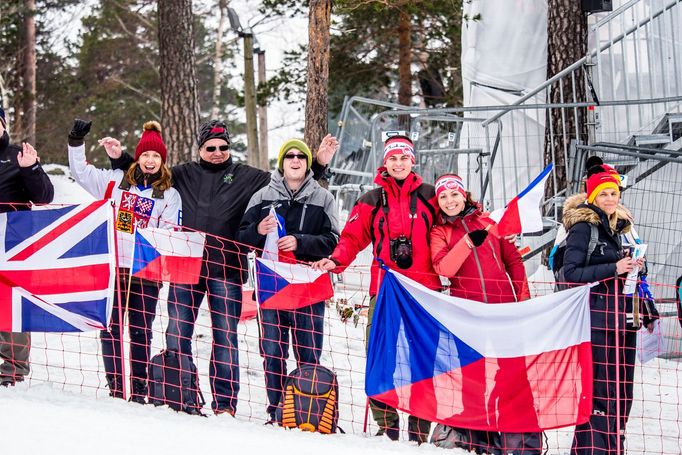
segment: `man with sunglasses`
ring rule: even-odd
[[[242,310],[242,297],[241,284],[246,275],[247,265],[242,249],[235,241],[240,222],[251,196],[270,182],[270,172],[233,162],[230,152],[230,137],[225,123],[219,120],[211,120],[202,124],[197,135],[199,160],[174,166],[171,170],[174,188],[180,193],[183,202],[182,227],[207,233],[200,283],[193,285],[171,285],[168,300],[169,323],[166,336],[168,349],[192,355],[191,340],[201,302],[206,294],[210,311],[213,337],[209,376],[213,398],[211,406],[215,414],[235,415],[239,388],[239,364],[237,326]],[[338,145],[334,137],[328,135],[323,139],[311,168],[317,178],[322,176]],[[128,153],[112,158],[112,168],[127,168],[133,160]]]
[[[269,256],[293,255],[296,260],[310,262],[319,260],[330,255],[338,242],[339,228],[334,199],[331,193],[322,187],[314,180],[310,170],[312,155],[307,145],[302,140],[292,139],[285,142],[280,149],[277,171],[273,172],[269,185],[257,192],[251,199],[240,226],[239,241],[259,249],[267,248],[266,237],[271,233],[280,231],[275,251],[267,251]],[[323,342],[325,301],[321,301],[308,306],[294,310],[261,309],[261,331],[260,350],[264,362],[265,382],[268,401],[267,411],[270,423],[275,423],[275,414],[281,400],[287,373],[290,339],[298,366],[319,364]],[[273,206],[283,226],[278,229],[278,223],[271,211]]]

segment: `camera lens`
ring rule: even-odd
[[[408,269],[412,266],[413,262],[411,255],[401,255],[396,258],[396,264],[399,268],[404,269]]]

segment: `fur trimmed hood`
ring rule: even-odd
[[[607,216],[603,212],[594,210],[599,209],[586,203],[587,193],[580,193],[567,198],[564,204],[562,222],[567,231],[573,226],[580,222],[586,222],[596,225],[602,224],[601,215]],[[618,204],[615,214],[608,218],[609,225],[614,232],[617,231],[624,233],[629,232],[632,224],[632,213],[622,205]]]

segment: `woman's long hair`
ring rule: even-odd
[[[172,176],[170,170],[165,163],[162,163],[159,171],[161,176],[152,183],[152,187],[161,191],[164,191],[172,187]],[[128,182],[132,185],[137,185],[145,182],[138,182],[135,177],[136,172],[139,167],[139,162],[134,162],[130,167],[126,173],[125,177]]]

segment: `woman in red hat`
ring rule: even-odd
[[[589,421],[576,426],[571,454],[587,455],[596,454],[616,454],[620,443],[620,453],[624,453],[624,431],[632,404],[636,339],[636,331],[632,296],[623,295],[622,286],[626,275],[636,267],[642,268],[643,259],[633,260],[623,248],[623,238],[632,228],[631,213],[620,204],[620,176],[611,166],[598,164],[587,170],[586,192],[568,198],[564,206],[563,224],[568,233],[563,263],[565,280],[570,283],[584,283],[599,282],[590,293],[591,333],[593,364],[593,411]],[[590,242],[592,226],[596,226],[598,234],[596,248],[590,254],[587,249]],[[615,398],[618,387],[620,399]]]
[[[144,404],[147,393],[147,373],[152,335],[151,329],[155,314],[160,284],[155,282],[129,277],[135,238],[135,229],[140,228],[157,228],[174,229],[180,224],[182,203],[178,192],[171,187],[171,174],[166,164],[167,150],[160,133],[162,127],[153,120],[144,124],[142,136],[135,150],[135,162],[127,171],[98,169],[86,162],[84,138],[90,130],[91,122],[76,120],[69,136],[69,162],[72,178],[97,199],[113,199],[116,205],[116,229],[121,292],[126,298],[130,324],[132,401]],[[107,382],[112,397],[123,398],[123,387],[118,302],[115,297],[110,330],[101,332],[102,350]],[[121,145],[117,139],[106,137],[99,141],[109,156],[120,151]]]

